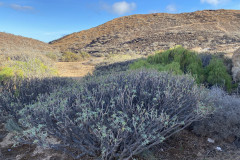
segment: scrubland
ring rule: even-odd
[[[1,64],[0,75],[0,115],[0,120],[7,132],[12,134],[12,148],[23,145],[38,146],[47,149],[55,150],[69,159],[103,159],[107,160],[118,159],[126,160],[131,159],[165,159],[160,155],[167,155],[170,146],[180,146],[176,139],[186,138],[182,133],[189,134],[196,139],[212,138],[220,145],[226,142],[233,147],[238,147],[240,134],[239,107],[240,103],[238,83],[232,80],[231,69],[231,60],[219,55],[207,54],[199,54],[178,46],[171,49],[138,59],[110,64],[98,65],[92,73],[78,80],[68,78],[58,77],[57,72],[54,68],[54,61],[80,61],[90,57],[86,54],[66,53],[59,57],[49,54],[40,58],[33,55],[26,57],[19,55],[2,57],[5,61]],[[211,155],[203,150],[201,154],[197,156],[201,149],[200,141],[199,146],[191,155],[191,159],[203,158],[207,159]],[[189,150],[186,143],[182,150]],[[7,154],[0,154],[1,158],[6,158]],[[180,155],[185,151],[176,150]],[[115,57],[111,55],[108,60]],[[175,158],[180,159],[184,157]]]

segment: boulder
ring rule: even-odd
[[[232,74],[233,72],[233,77],[234,81],[240,81],[240,48],[238,49],[234,52],[232,59],[233,63]]]

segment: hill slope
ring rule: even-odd
[[[71,34],[54,41],[50,42],[54,47],[59,48],[63,51],[79,52],[84,51],[91,54],[98,53],[129,53],[133,52],[138,53],[150,53],[157,50],[166,49],[175,45],[182,45],[187,48],[191,49],[195,49],[199,51],[208,51],[213,52],[217,51],[232,52],[240,45],[240,10],[207,10],[203,11],[197,11],[192,13],[172,14],[162,13],[139,15],[134,15],[118,18],[96,27],[76,33]]]
[[[48,44],[34,39],[22,37],[23,36],[17,36],[15,35],[2,32],[0,32],[0,55],[9,54],[9,55],[18,54],[43,54],[51,52],[55,53],[58,52],[58,51],[54,49]]]

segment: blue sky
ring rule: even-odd
[[[192,11],[208,9],[240,9],[240,0],[137,0],[97,0],[22,0],[0,0],[0,31],[37,39],[46,42],[59,38],[65,35],[94,27],[104,23],[115,18],[128,15],[134,14],[163,13],[161,12],[173,13],[192,12]]]

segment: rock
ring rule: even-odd
[[[209,138],[206,140],[210,143],[215,143],[215,140],[214,140],[210,138]]]
[[[240,47],[239,49],[235,51],[232,58],[233,63],[232,74],[233,72],[233,77],[234,81],[240,81]]]
[[[214,148],[218,151],[222,151],[222,149],[223,148],[219,147]]]

